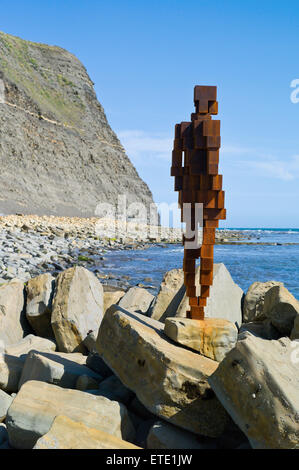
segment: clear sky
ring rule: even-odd
[[[227,221],[221,223],[223,227],[299,227],[299,103],[292,103],[290,96],[294,88],[290,87],[292,80],[299,79],[298,53],[299,31],[299,1],[242,0],[147,0],[51,0],[1,0],[0,30],[30,40],[64,47],[73,53],[83,62],[95,84],[97,95],[106,112],[109,122],[118,135],[142,178],[149,184],[156,202],[174,202],[178,198],[169,175],[174,124],[189,119],[193,106],[193,85],[217,85],[222,139],[220,172],[224,174],[224,188],[226,192]]]

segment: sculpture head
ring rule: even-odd
[[[218,114],[217,90],[217,86],[194,86],[194,102],[197,114],[209,114],[214,115]]]

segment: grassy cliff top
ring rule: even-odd
[[[62,48],[28,41],[0,32],[0,70],[7,79],[13,83],[34,102],[42,114],[61,123],[80,127],[86,106],[86,86],[91,88],[93,93],[93,86],[84,67],[76,57]]]

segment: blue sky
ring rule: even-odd
[[[142,178],[149,184],[156,202],[175,202],[177,198],[169,172],[174,125],[178,122],[188,120],[193,109],[193,88],[196,84],[217,85],[222,139],[220,172],[224,174],[224,187],[226,194],[227,220],[221,223],[223,227],[299,227],[299,103],[291,103],[291,81],[299,77],[298,57],[299,23],[299,6],[297,1],[279,2],[275,1],[197,0],[104,1],[100,0],[66,0],[62,1],[1,0],[0,30],[31,40],[61,46],[71,51],[83,62],[95,84],[97,95],[105,110],[111,126],[117,133]]]

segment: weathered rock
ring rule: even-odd
[[[243,322],[249,322],[262,321],[266,319],[266,316],[264,312],[264,303],[265,295],[272,287],[277,286],[283,286],[283,284],[279,282],[273,281],[266,282],[255,282],[251,284],[246,294],[244,299],[243,312]]]
[[[171,339],[178,343],[200,352],[204,356],[219,362],[221,362],[229,351],[235,346],[238,335],[237,327],[232,323],[226,320],[220,319],[216,319],[196,320],[184,318],[172,318],[168,317],[165,321],[164,333]]]
[[[7,411],[10,405],[13,400],[13,398],[2,390],[0,390],[0,422],[4,421],[5,417],[6,417]]]
[[[138,287],[131,287],[120,300],[118,304],[121,308],[125,309],[146,315],[150,307],[150,306],[154,299],[154,296],[145,289]]]
[[[81,267],[72,267],[63,272],[57,277],[51,322],[59,350],[65,352],[72,352],[76,351],[85,352],[86,349],[82,342],[86,337],[90,331],[97,332],[103,316],[103,289],[101,284],[95,276],[89,271]]]
[[[94,396],[88,393],[75,390],[61,388],[44,382],[30,381],[24,384],[14,400],[7,413],[6,422],[10,443],[13,447],[22,449],[33,448],[39,438],[48,432],[56,416],[62,414],[75,421],[80,422],[89,427],[103,431],[113,435],[121,439],[132,441],[135,435],[135,431],[130,420],[127,410],[123,404],[111,401],[104,397],[100,396]]]
[[[104,293],[104,313],[109,309],[111,305],[116,304],[118,304],[119,300],[125,295],[125,291],[121,290],[106,290],[105,288]]]
[[[147,448],[150,449],[215,449],[216,447],[215,442],[211,438],[210,442],[205,442],[201,443],[199,437],[194,434],[167,423],[161,421],[154,424],[151,428],[148,435],[147,440]]]
[[[26,308],[26,317],[36,334],[43,337],[53,337],[53,332],[51,324],[52,303],[55,284],[55,279],[51,275],[46,273],[38,276],[29,280],[26,286],[27,297]]]
[[[112,375],[113,372],[111,370],[106,364],[100,355],[96,352],[90,352],[86,360],[86,365],[91,369],[101,375],[102,377],[106,378]]]
[[[276,448],[286,449],[299,448],[299,364],[291,362],[292,342],[287,338],[282,338],[276,341],[265,340],[249,334],[242,340],[237,342],[236,346],[220,364],[217,370],[209,377],[209,382],[216,394],[240,429],[246,434],[253,448],[278,449]]]
[[[24,308],[24,283],[16,279],[15,279],[0,286],[0,341],[4,342],[5,345],[16,343],[22,339],[24,335],[28,330],[28,326],[26,323],[26,318]]]
[[[106,397],[112,400],[120,402],[126,405],[133,399],[134,393],[130,390],[124,385],[122,383],[114,374],[101,382],[98,388],[101,395]]]
[[[60,415],[55,418],[49,431],[44,436],[40,437],[34,447],[34,449],[140,449],[140,448],[126,441],[120,439],[99,429],[91,428],[81,422],[77,422],[67,417],[67,416]]]
[[[42,352],[48,352],[55,351],[56,345],[54,341],[44,338],[42,338],[31,334],[28,335],[17,343],[5,347],[5,352],[6,354],[19,357],[19,356],[28,354],[29,351],[34,350]]]
[[[273,287],[265,293],[264,306],[264,313],[267,318],[269,318],[274,327],[283,335],[290,335],[292,330],[294,326],[294,322],[295,318],[299,315],[299,301],[283,286],[279,285]]]
[[[229,321],[240,327],[242,320],[242,311],[241,307],[243,295],[243,291],[233,280],[229,272],[224,264],[214,264],[213,285],[210,290],[210,296],[207,301],[207,305],[205,309],[205,318],[221,318]],[[186,317],[186,312],[189,308],[188,301],[183,283],[183,271],[180,269],[171,271],[165,275],[163,282],[152,310],[151,317],[164,322],[167,317]],[[197,278],[200,269],[197,269]],[[181,276],[181,282],[179,282],[179,276]],[[168,282],[170,287],[168,288]]]
[[[246,332],[247,332],[254,335],[264,339],[271,340],[271,339],[276,340],[280,338],[282,336],[278,331],[271,323],[269,320],[265,320],[260,322],[259,321],[255,322],[243,323],[239,331],[239,338],[243,337]]]
[[[89,352],[93,352],[96,351],[96,345],[97,333],[99,332],[89,332],[83,341],[84,346],[86,347]]]
[[[21,376],[24,363],[25,359],[24,357],[18,357],[6,354],[0,354],[0,389],[1,389],[8,393],[18,392],[18,384]]]
[[[176,313],[184,296],[185,292],[184,280],[183,273],[182,269],[173,269],[167,272],[166,272],[161,283],[160,287],[159,292],[152,306],[150,313],[151,318],[161,321],[165,321],[165,318],[169,317],[173,317]]]
[[[99,383],[99,377],[98,380],[90,376],[86,375],[82,375],[80,376],[79,376],[76,382],[76,389],[79,390],[83,391],[88,390],[93,390],[97,388]]]
[[[25,382],[33,380],[45,382],[52,384],[58,385],[65,388],[76,388],[78,378],[83,375],[94,379],[94,383],[99,383],[103,378],[86,366],[71,360],[73,355],[70,353],[63,356],[57,353],[40,353],[32,350],[27,356],[23,369],[19,383],[19,390]]]
[[[293,329],[292,329],[290,338],[293,340],[299,339],[299,316],[298,314],[295,318],[294,323]]]
[[[103,320],[99,332],[97,345],[99,352],[120,379],[123,384],[135,392],[140,401],[153,413],[181,427],[196,433],[213,437],[221,434],[227,420],[226,412],[215,397],[208,384],[207,379],[218,368],[218,363],[191,351],[177,346],[167,339],[163,333],[163,324],[140,314],[127,311],[117,306],[111,306]]]

